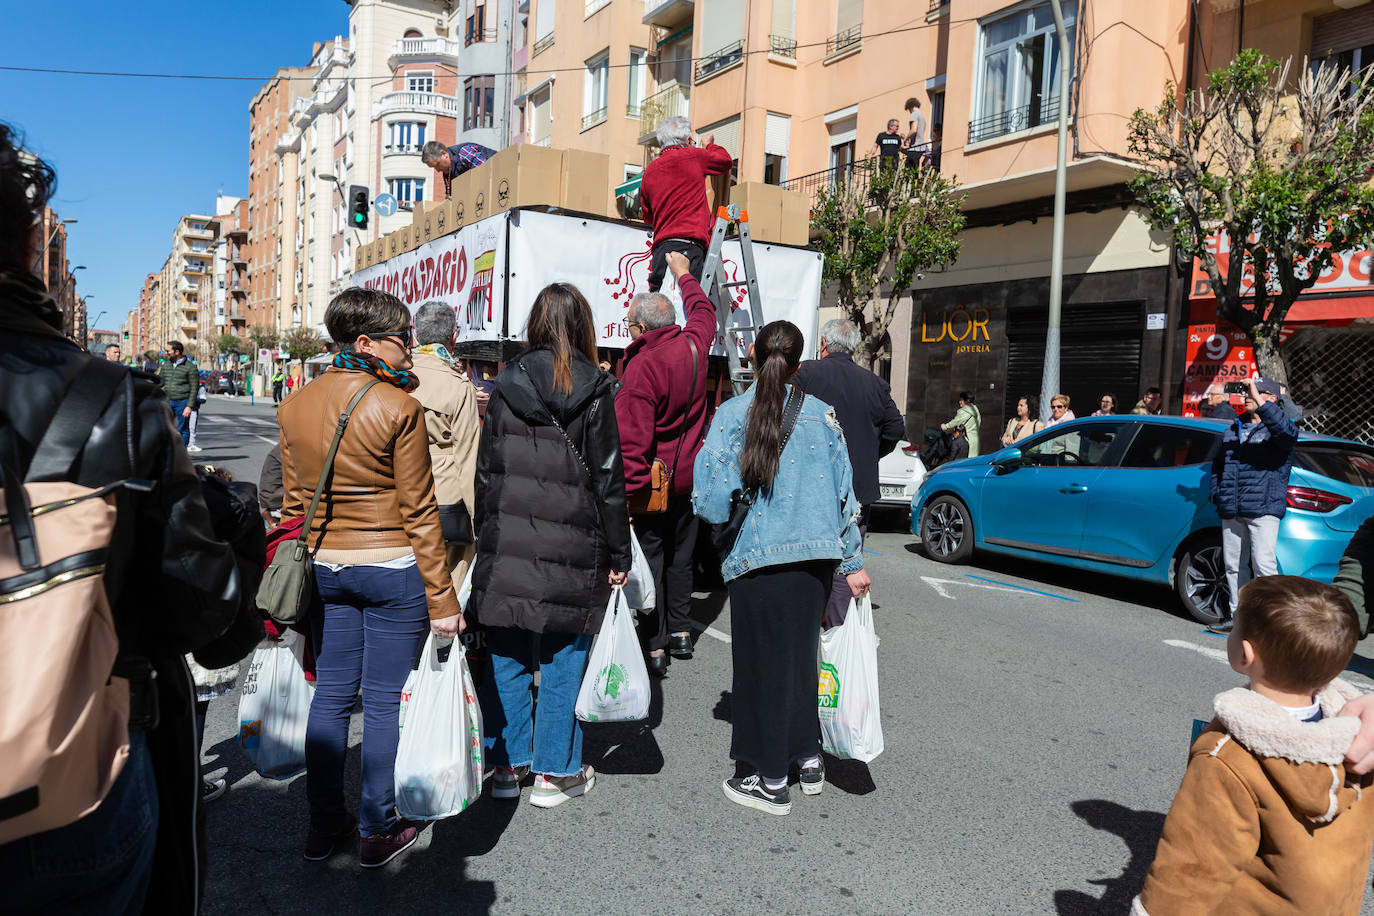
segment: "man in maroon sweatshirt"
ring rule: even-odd
[[[713,135],[706,136],[701,147],[696,146],[690,122],[686,117],[677,116],[666,119],[656,130],[661,152],[646,168],[641,181],[641,201],[644,218],[653,228],[653,240],[649,290],[654,293],[660,289],[665,273],[665,255],[671,251],[681,252],[688,258],[690,274],[700,281],[713,222],[705,191],[705,176],[727,174],[734,163],[729,152],[713,142]]]
[[[642,638],[649,652],[648,667],[653,674],[663,675],[669,662],[665,649],[677,658],[691,658],[693,649],[690,626],[692,579],[692,556],[697,538],[697,522],[691,503],[693,466],[707,427],[706,371],[709,352],[716,335],[716,309],[690,274],[688,257],[672,250],[664,255],[681,293],[686,320],[685,328],[678,326],[672,303],[660,293],[642,293],[632,300],[628,316],[633,339],[625,351],[625,365],[615,403],[624,467],[626,491],[632,497],[650,484],[650,466],[656,457],[668,467],[670,497],[666,513],[634,515],[631,523],[655,578],[656,608],[643,622]]]

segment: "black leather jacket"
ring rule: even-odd
[[[158,787],[160,813],[155,870],[145,912],[194,913],[204,870],[203,820],[199,810],[199,764],[193,714],[195,694],[182,654],[212,648],[240,613],[240,581],[230,546],[215,538],[199,481],[177,433],[157,378],[132,369],[98,420],[74,468],[73,481],[92,488],[133,476],[154,482],[151,492],[118,491],[116,526],[105,579],[120,644],[120,666],[135,661],[157,672],[151,684],[160,720],[146,729]],[[0,454],[24,472],[71,379],[92,356],[38,320],[26,306],[0,297]]]

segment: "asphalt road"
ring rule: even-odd
[[[324,864],[301,859],[306,819],[303,778],[284,783],[259,779],[237,747],[236,696],[212,703],[205,745],[206,771],[227,777],[231,791],[209,808],[211,863],[205,909],[208,914],[361,913],[385,909],[429,913],[1122,913],[1139,888],[1186,761],[1192,718],[1210,718],[1211,696],[1241,682],[1224,661],[1224,642],[1180,614],[1169,591],[1032,564],[989,559],[962,568],[926,561],[896,518],[867,541],[878,632],[885,752],[870,765],[828,759],[828,784],[819,798],[793,793],[793,813],[780,819],[737,807],[721,796],[720,781],[729,775],[730,615],[722,593],[700,593],[695,612],[701,631],[695,659],[673,663],[645,724],[587,726],[585,757],[599,772],[594,792],[551,811],[484,797],[465,813],[426,829],[417,845],[381,873],[360,870],[352,847]],[[274,436],[270,409],[214,397],[206,411],[200,458],[253,480]],[[1364,644],[1351,667],[1351,680],[1374,689],[1374,646]],[[360,714],[355,714],[349,784],[355,794]]]

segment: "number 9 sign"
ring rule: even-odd
[[[1229,345],[1224,335],[1213,333],[1205,342],[1203,346],[1207,358],[1211,360],[1222,360],[1227,354],[1229,349]]]

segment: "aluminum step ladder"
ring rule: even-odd
[[[702,286],[706,295],[716,303],[719,333],[723,336],[733,393],[737,396],[747,390],[754,380],[754,371],[749,361],[747,342],[743,348],[738,345],[736,335],[751,332],[755,337],[764,325],[747,212],[736,205],[718,207],[715,224],[703,267]],[[731,281],[726,277],[722,250],[728,230],[733,225],[737,227],[744,279]],[[745,287],[752,325],[731,326],[733,288]]]

